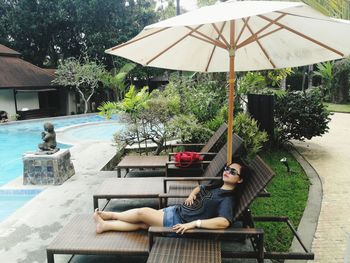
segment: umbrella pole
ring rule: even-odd
[[[234,90],[235,78],[234,65],[235,49],[235,45],[234,41],[235,37],[235,25],[234,21],[230,21],[230,47],[231,45],[229,52],[230,61],[229,66],[229,97],[228,118],[228,129],[227,144],[228,142],[227,149],[227,165],[231,164],[232,162],[232,152],[233,144],[232,146],[233,134],[233,123],[234,101]]]

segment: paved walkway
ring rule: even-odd
[[[349,171],[350,165],[350,114],[335,113],[329,125],[330,129],[329,132],[321,137],[317,137],[305,142],[295,142],[296,148],[314,168],[321,178],[323,190],[323,196],[320,215],[315,235],[312,246],[312,250],[315,254],[315,260],[310,262],[321,263],[349,263],[350,243],[350,175]]]

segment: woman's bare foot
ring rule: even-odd
[[[96,223],[96,233],[99,234],[103,232],[104,232],[104,221],[99,215],[97,209],[96,209],[94,213],[93,217]]]
[[[104,220],[116,220],[118,219],[115,214],[116,214],[115,212],[111,212],[101,211],[97,208],[96,207],[95,212]]]

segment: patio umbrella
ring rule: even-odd
[[[232,141],[234,94],[235,71],[247,71],[273,69],[306,65],[317,63],[322,61],[338,59],[350,54],[350,24],[346,21],[327,17],[303,3],[295,2],[260,1],[229,1],[222,3],[205,7],[147,26],[135,37],[127,42],[107,50],[106,53],[123,57],[146,66],[178,70],[206,72],[229,72],[229,90],[228,147],[227,162],[232,163]]]

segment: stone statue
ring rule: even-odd
[[[38,148],[41,150],[37,153],[40,154],[52,154],[57,152],[58,150],[59,152],[59,148],[57,148],[56,137],[56,133],[55,133],[53,124],[49,123],[45,123],[44,126],[44,131],[41,133],[43,142],[38,145]]]

